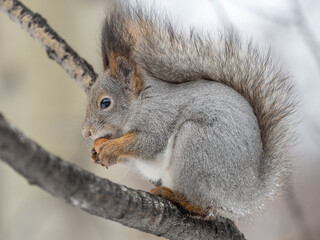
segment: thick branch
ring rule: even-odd
[[[92,214],[98,216],[118,222],[122,224],[139,230],[170,239],[198,239],[241,240],[246,238],[239,232],[232,221],[224,218],[218,218],[213,222],[198,220],[188,217],[187,213],[182,213],[178,208],[171,203],[163,199],[157,197],[149,193],[138,190],[134,190],[98,177],[70,163],[65,162],[58,157],[49,153],[9,124],[0,113],[0,159],[4,161],[29,181],[29,183],[37,185],[44,189],[54,196],[58,197],[64,200],[68,203]]]
[[[36,13],[34,13],[17,0],[0,0],[0,9],[6,13],[11,19],[19,24],[25,31],[29,33],[31,37],[38,41],[45,50],[49,58],[54,60],[72,77],[86,93],[97,77],[97,75],[90,64],[89,64],[74,51],[52,28],[47,24],[46,20]]]

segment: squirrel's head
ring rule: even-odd
[[[110,67],[106,69],[102,77],[99,78],[92,86],[88,94],[87,104],[84,117],[82,133],[84,137],[90,137],[94,139],[105,137],[110,139],[119,137],[123,135],[122,131],[126,121],[131,103],[138,97],[143,85],[143,82],[141,72],[131,65],[127,60],[122,57],[117,57],[114,62],[110,63]]]

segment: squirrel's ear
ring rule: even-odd
[[[119,79],[124,81],[128,90],[132,92],[136,95],[140,95],[139,94],[143,88],[143,77],[142,73],[138,68],[131,65],[125,58],[121,57],[117,57],[116,60],[116,75],[117,75]]]
[[[117,57],[116,60],[116,71],[115,71],[117,76],[121,76],[126,78],[133,74],[133,68],[130,64],[125,58],[121,57]]]

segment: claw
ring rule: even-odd
[[[92,154],[97,154],[97,153],[94,147],[92,147],[90,151]]]

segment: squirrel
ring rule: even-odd
[[[213,36],[192,30],[187,34],[174,26],[168,18],[161,18],[154,12],[119,1],[107,15],[102,29],[101,48],[104,72],[102,76],[93,84],[88,95],[82,131],[84,137],[90,137],[96,140],[92,155],[94,161],[108,167],[118,163],[122,163],[137,171],[154,183],[155,187],[150,192],[171,201],[194,216],[209,218],[217,215],[235,219],[251,214],[254,210],[261,209],[264,201],[284,189],[290,170],[290,162],[288,158],[288,150],[293,142],[294,132],[293,127],[295,107],[295,86],[291,79],[271,57],[269,50],[266,54],[251,42],[243,43],[234,31],[227,31]]]

